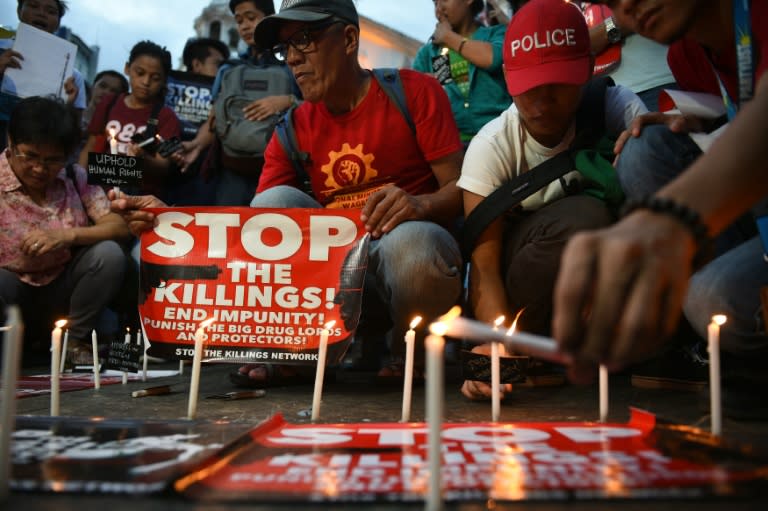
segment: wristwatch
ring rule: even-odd
[[[622,35],[621,31],[615,23],[611,15],[605,18],[604,22],[606,33],[607,40],[609,44],[614,44],[620,42],[622,39]]]

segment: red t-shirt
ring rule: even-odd
[[[668,52],[668,63],[677,83],[682,90],[694,92],[704,92],[721,95],[717,79],[712,68],[713,63],[729,94],[734,101],[738,101],[738,71],[735,47],[735,43],[731,43],[730,50],[721,55],[712,55],[710,60],[704,47],[692,39],[684,38],[672,44]],[[768,2],[762,1],[752,1],[750,14],[752,27],[753,51],[755,58],[755,84],[760,78],[768,69]]]
[[[461,150],[460,139],[448,99],[442,87],[433,77],[410,70],[400,70],[409,112],[416,126],[416,137],[401,113],[373,78],[367,95],[355,109],[348,113],[336,116],[331,115],[323,103],[303,103],[293,114],[298,148],[310,154],[310,165],[307,169],[315,196],[326,207],[347,208],[362,207],[370,194],[384,185],[391,183],[414,195],[435,192],[438,186],[429,162]],[[273,136],[266,150],[265,161],[257,191],[261,192],[277,185],[297,185],[296,173],[277,136]]]
[[[125,154],[134,134],[146,131],[146,124],[150,117],[153,109],[151,106],[139,109],[133,109],[127,106],[125,100],[125,94],[121,94],[113,103],[114,95],[105,96],[97,106],[88,128],[88,133],[96,137],[96,144],[93,152],[108,152],[107,134],[114,128],[118,144],[118,154]],[[164,105],[159,112],[157,133],[166,140],[175,136],[180,136],[181,130],[181,125],[174,111]],[[111,109],[107,115],[110,104]]]

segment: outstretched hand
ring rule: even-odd
[[[108,197],[111,201],[111,211],[121,216],[128,225],[130,231],[133,235],[138,237],[141,233],[154,228],[155,216],[153,213],[142,210],[145,208],[153,208],[168,207],[165,203],[156,197],[151,195],[137,196],[128,195],[121,192],[116,193],[113,189],[108,191]]]
[[[576,234],[568,243],[563,253],[554,298],[553,333],[563,351],[571,355],[574,361],[568,374],[574,382],[585,383],[592,380],[598,364],[604,363],[612,370],[618,370],[653,354],[677,326],[691,271],[695,245],[692,235],[683,224],[672,218],[640,209],[609,228]]]

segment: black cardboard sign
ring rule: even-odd
[[[88,184],[98,185],[108,188],[118,186],[123,191],[130,194],[137,194],[141,192],[143,173],[143,160],[138,157],[123,155],[114,155],[106,153],[98,153],[90,152],[88,156]]]
[[[130,372],[138,372],[140,368],[140,363],[143,347],[137,344],[115,341],[110,344],[110,347],[105,365],[106,368]]]

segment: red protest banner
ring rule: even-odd
[[[658,424],[652,414],[635,410],[628,424],[573,422],[527,423],[447,423],[442,426],[442,464],[443,498],[448,501],[499,500],[666,498],[737,494],[741,483],[763,480],[765,460],[747,460],[717,444],[717,439],[692,427]],[[206,501],[281,502],[410,502],[425,499],[430,468],[426,458],[427,424],[364,423],[292,425],[277,415],[250,432],[250,442],[236,442],[175,483],[175,489],[186,496]]]
[[[329,324],[328,363],[333,364],[339,360],[350,343],[359,319],[363,283],[367,261],[368,237],[359,219],[360,210],[276,209],[202,207],[153,209],[158,219],[155,228],[141,236],[141,250],[139,310],[143,327],[151,344],[149,354],[169,358],[192,358],[195,332],[207,318],[215,320],[205,330],[204,360],[216,362],[272,362],[294,364],[315,364],[322,329]]]

